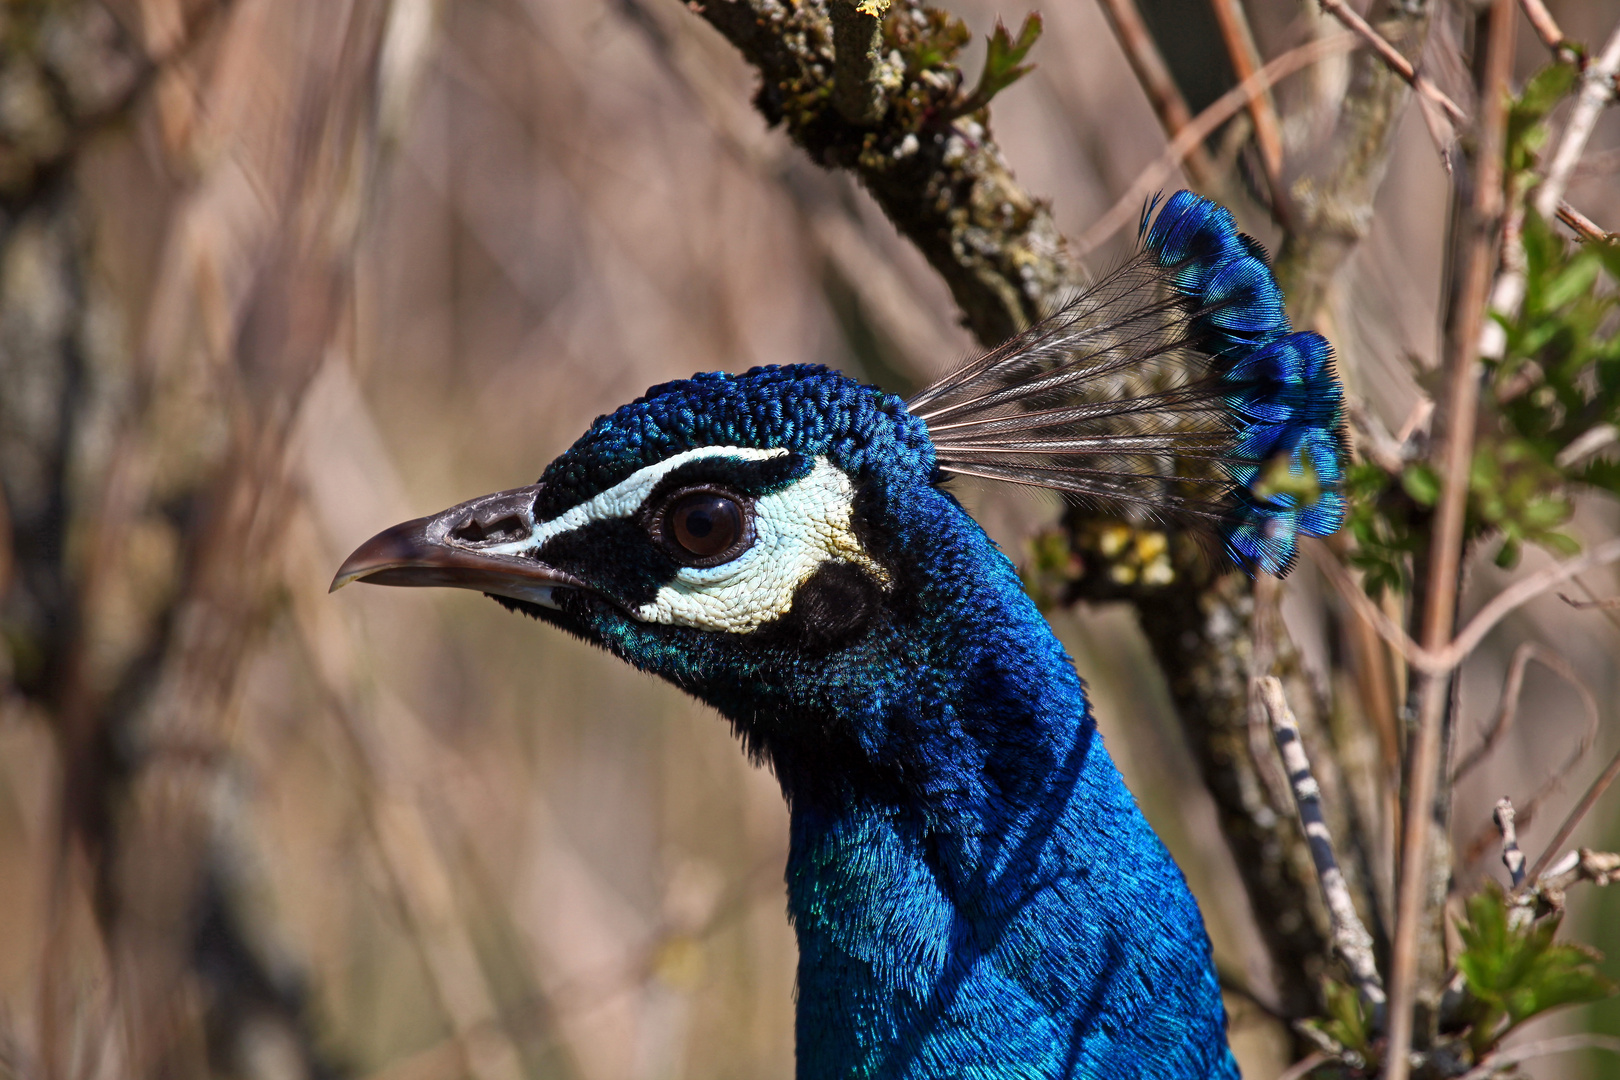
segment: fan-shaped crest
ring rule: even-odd
[[[1232,558],[1246,570],[1285,574],[1296,557],[1298,535],[1328,536],[1342,523],[1343,395],[1327,341],[1313,332],[1293,332],[1262,246],[1237,230],[1228,210],[1184,190],[1170,197],[1154,218],[1155,199],[1144,211],[1139,252],[1042,321],[915,395],[906,405],[929,426],[941,470],[1048,489],[1129,517],[1192,523],[1216,531]]]

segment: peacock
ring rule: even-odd
[[[1194,897],[1106,753],[1073,663],[1023,588],[1016,568],[951,493],[957,476],[1056,490],[1079,505],[1140,522],[1194,524],[1247,573],[1286,573],[1300,537],[1330,535],[1342,521],[1343,397],[1326,340],[1291,328],[1263,249],[1219,205],[1182,191],[1144,211],[1137,251],[1037,324],[905,401],[820,365],[774,366],[665,383],[596,422],[530,486],[491,494],[381,532],[347,559],[332,583],[467,587],[597,645],[708,703],[729,720],[750,756],[772,767],[791,810],[786,906],[799,944],[795,1053],[800,1080],[1087,1077],[1237,1078],[1208,937]]]

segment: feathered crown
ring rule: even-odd
[[[1238,230],[1226,208],[1181,190],[1153,217],[1156,199],[1142,213],[1139,252],[1035,325],[913,396],[906,407],[928,425],[942,471],[1042,488],[1135,518],[1188,521],[1213,530],[1243,569],[1285,575],[1296,557],[1298,535],[1328,536],[1342,524],[1343,389],[1333,369],[1331,345],[1317,333],[1293,331],[1262,246]]]

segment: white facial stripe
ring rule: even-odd
[[[755,542],[745,553],[729,563],[707,568],[685,568],[636,614],[644,621],[737,633],[749,632],[789,611],[798,588],[825,562],[845,562],[859,566],[886,587],[891,577],[865,552],[851,528],[853,486],[847,475],[823,457],[817,457],[810,473],[786,489],[758,499],[755,504]]]
[[[749,460],[762,460],[786,454],[788,450],[736,447],[702,447],[680,453],[639,470],[621,482],[550,520],[536,523],[529,538],[481,549],[486,552],[498,554],[518,554],[537,550],[552,537],[571,531],[591,522],[631,516],[639,509],[657,483],[671,471],[691,461],[712,457],[728,457]]]

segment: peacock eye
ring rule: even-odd
[[[749,547],[753,538],[748,514],[740,501],[725,493],[711,489],[700,489],[679,494],[669,502],[662,516],[662,532],[666,547],[681,561],[698,566],[713,566],[734,559]]]

